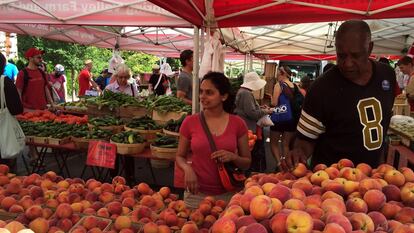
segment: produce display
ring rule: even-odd
[[[157,133],[157,137],[156,138],[153,142],[152,145],[157,147],[164,148],[177,148],[178,146],[178,139],[179,138],[166,135],[159,133]]]
[[[101,129],[97,128],[93,128],[92,131],[88,132],[85,138],[85,139],[102,140],[109,140],[113,134],[114,133],[110,130]]]
[[[144,143],[145,140],[143,139],[141,135],[136,132],[130,131],[127,131],[112,135],[111,140],[112,141],[117,143],[130,144]]]
[[[71,136],[76,132],[78,131],[81,126],[74,124],[61,123],[49,122],[36,122],[24,121],[20,121],[20,124],[22,129],[26,136],[27,136],[50,137],[59,139]]]
[[[36,111],[30,112],[26,112],[22,114],[16,116],[16,118],[20,121],[42,122],[63,122],[69,124],[86,124],[88,121],[88,116],[86,115],[82,117],[72,115],[68,114],[61,114],[57,115],[49,111],[45,110],[38,110]]]
[[[113,126],[122,125],[123,123],[123,121],[115,117],[109,116],[105,116],[107,117],[102,117],[90,118],[88,122],[90,124],[97,127],[104,126]]]
[[[390,125],[390,129],[391,128],[396,131],[410,138],[412,142],[413,140],[414,142],[414,121],[406,121],[404,122],[398,122]]]
[[[72,107],[85,108],[87,107],[86,101],[80,100],[81,101],[67,102],[66,102],[58,104],[58,106],[68,107]]]
[[[180,99],[177,98],[173,96],[168,96],[164,95],[162,96],[158,96],[155,100],[150,103],[150,108],[157,111],[162,113],[171,112],[184,112],[191,113],[191,106],[185,103]]]
[[[104,94],[98,97],[89,98],[85,101],[89,104],[97,105],[99,110],[103,107],[107,107],[111,110],[113,110],[117,107],[124,106],[130,106],[143,107],[147,108],[148,106],[148,101],[147,101],[143,99],[141,100],[126,94],[122,93],[117,93],[106,90],[102,93]]]
[[[183,121],[186,117],[186,115],[183,115],[180,119],[175,121],[176,120],[169,120],[164,127],[164,129],[168,130],[169,131],[178,133],[180,129],[181,125]]]
[[[156,124],[154,120],[151,118],[147,116],[139,118],[133,118],[126,126],[126,127],[138,130],[157,130],[162,129],[162,126]]]

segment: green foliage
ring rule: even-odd
[[[155,56],[138,52],[128,51],[123,51],[122,54],[123,59],[125,60],[125,64],[127,64],[131,69],[133,73],[142,73],[151,72],[152,70],[152,66],[158,62],[159,64],[159,60],[160,59]]]

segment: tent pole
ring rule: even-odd
[[[200,103],[199,102],[199,48],[199,41],[200,31],[198,27],[194,25],[194,45],[193,64],[193,87],[192,98],[192,112],[193,114],[199,112]]]
[[[244,57],[244,63],[243,70],[243,74],[244,74],[248,73],[246,72],[247,62],[247,55],[248,57],[247,52]]]
[[[249,56],[250,63],[249,64],[249,72],[253,71],[253,54],[250,53]]]

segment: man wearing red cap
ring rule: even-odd
[[[49,103],[53,106],[54,105],[51,96],[45,72],[39,69],[39,67],[42,63],[42,55],[44,52],[36,48],[31,48],[25,52],[25,56],[29,62],[27,67],[21,70],[18,74],[16,82],[16,86],[21,97],[23,105],[25,109],[37,110],[41,110],[46,108],[47,103]]]

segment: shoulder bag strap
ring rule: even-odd
[[[0,110],[2,110],[6,108],[6,104],[5,93],[4,88],[5,90],[4,79],[5,79],[4,75],[1,75],[0,80]]]
[[[135,97],[135,92],[134,91],[133,84],[130,84],[131,92],[132,92],[132,96]]]
[[[210,131],[206,122],[203,111],[201,111],[199,115],[200,121],[204,131],[208,139],[212,152],[218,151],[217,150],[215,143],[213,139]]]
[[[159,85],[161,81],[162,77],[162,75],[164,74],[160,73],[158,80],[154,88],[154,90],[157,89],[157,88]]]

